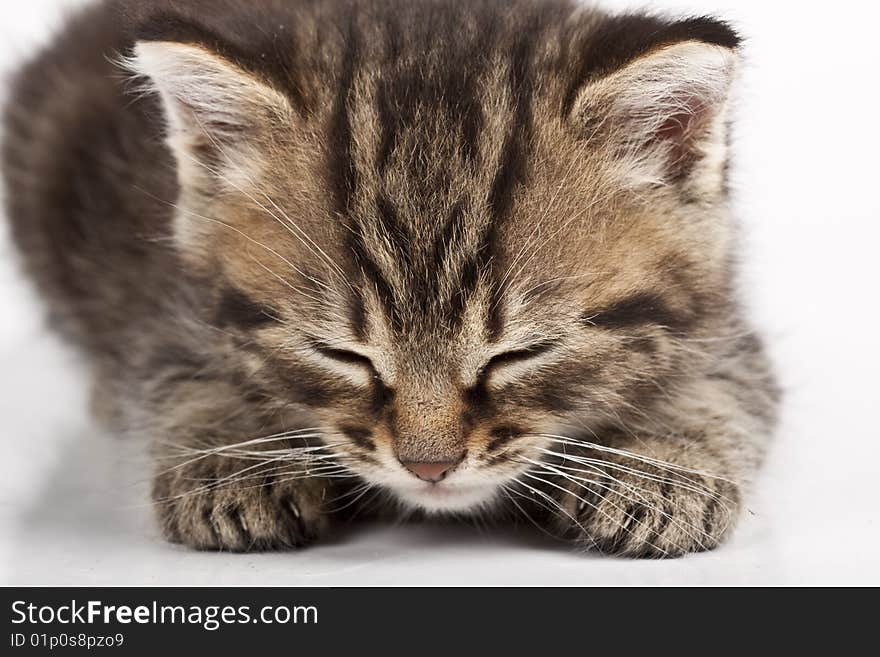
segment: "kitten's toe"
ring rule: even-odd
[[[251,492],[238,502],[241,509],[240,517],[248,532],[251,541],[247,549],[256,550],[279,550],[303,547],[318,539],[329,531],[329,519],[318,498],[325,485],[322,481],[283,482],[264,486],[260,490]]]
[[[211,523],[212,521],[216,542],[208,548],[220,547],[233,551],[245,551],[254,543],[246,524],[241,508],[236,504],[231,506],[214,506],[210,516]]]

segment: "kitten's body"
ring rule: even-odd
[[[49,299],[54,323],[91,357],[113,426],[152,438],[159,457],[154,496],[168,538],[199,547],[241,549],[300,545],[366,500],[432,511],[481,512],[532,521],[546,531],[608,551],[637,555],[676,554],[715,546],[728,529],[773,428],[775,389],[759,345],[740,317],[731,280],[735,249],[726,212],[724,108],[737,38],[723,25],[704,19],[673,23],[637,16],[612,18],[562,2],[375,2],[157,2],[98,6],[79,17],[20,75],[8,110],[5,158],[9,215],[29,271]],[[121,57],[154,87],[134,92],[118,64]],[[374,500],[366,485],[393,494]]]

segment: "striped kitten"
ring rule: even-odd
[[[149,437],[157,454],[153,498],[166,538],[202,549],[247,550],[302,546],[358,513],[480,514],[525,523],[589,549],[632,556],[673,556],[714,547],[730,532],[773,429],[777,392],[760,343],[742,317],[733,283],[737,249],[726,205],[726,111],[739,40],[726,24],[703,17],[674,22],[643,15],[612,16],[562,0],[178,1],[97,4],[79,16],[17,78],[6,116],[5,164],[8,214],[28,271],[46,295],[54,325],[91,358],[102,415],[115,429]]]

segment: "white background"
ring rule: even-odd
[[[880,414],[877,293],[880,225],[877,24],[880,12],[870,3],[693,2],[657,4],[665,10],[716,14],[731,20],[747,38],[736,112],[734,177],[737,209],[745,232],[745,284],[753,316],[766,333],[786,390],[783,422],[773,451],[735,539],[716,552],[663,562],[637,562],[576,554],[567,548],[530,537],[482,533],[472,528],[415,525],[367,528],[335,542],[298,553],[237,555],[197,553],[163,543],[154,528],[144,493],[147,463],[137,446],[97,432],[87,417],[88,386],[74,356],[43,330],[39,306],[19,274],[3,221],[0,226],[0,583],[37,584],[585,584],[880,584],[880,516],[876,483],[880,472]],[[5,74],[50,35],[66,2],[0,3],[0,72]]]

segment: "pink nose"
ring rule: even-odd
[[[405,468],[411,472],[417,477],[422,480],[435,483],[440,481],[446,477],[464,458],[464,453],[453,461],[431,462],[413,462],[401,461]]]

